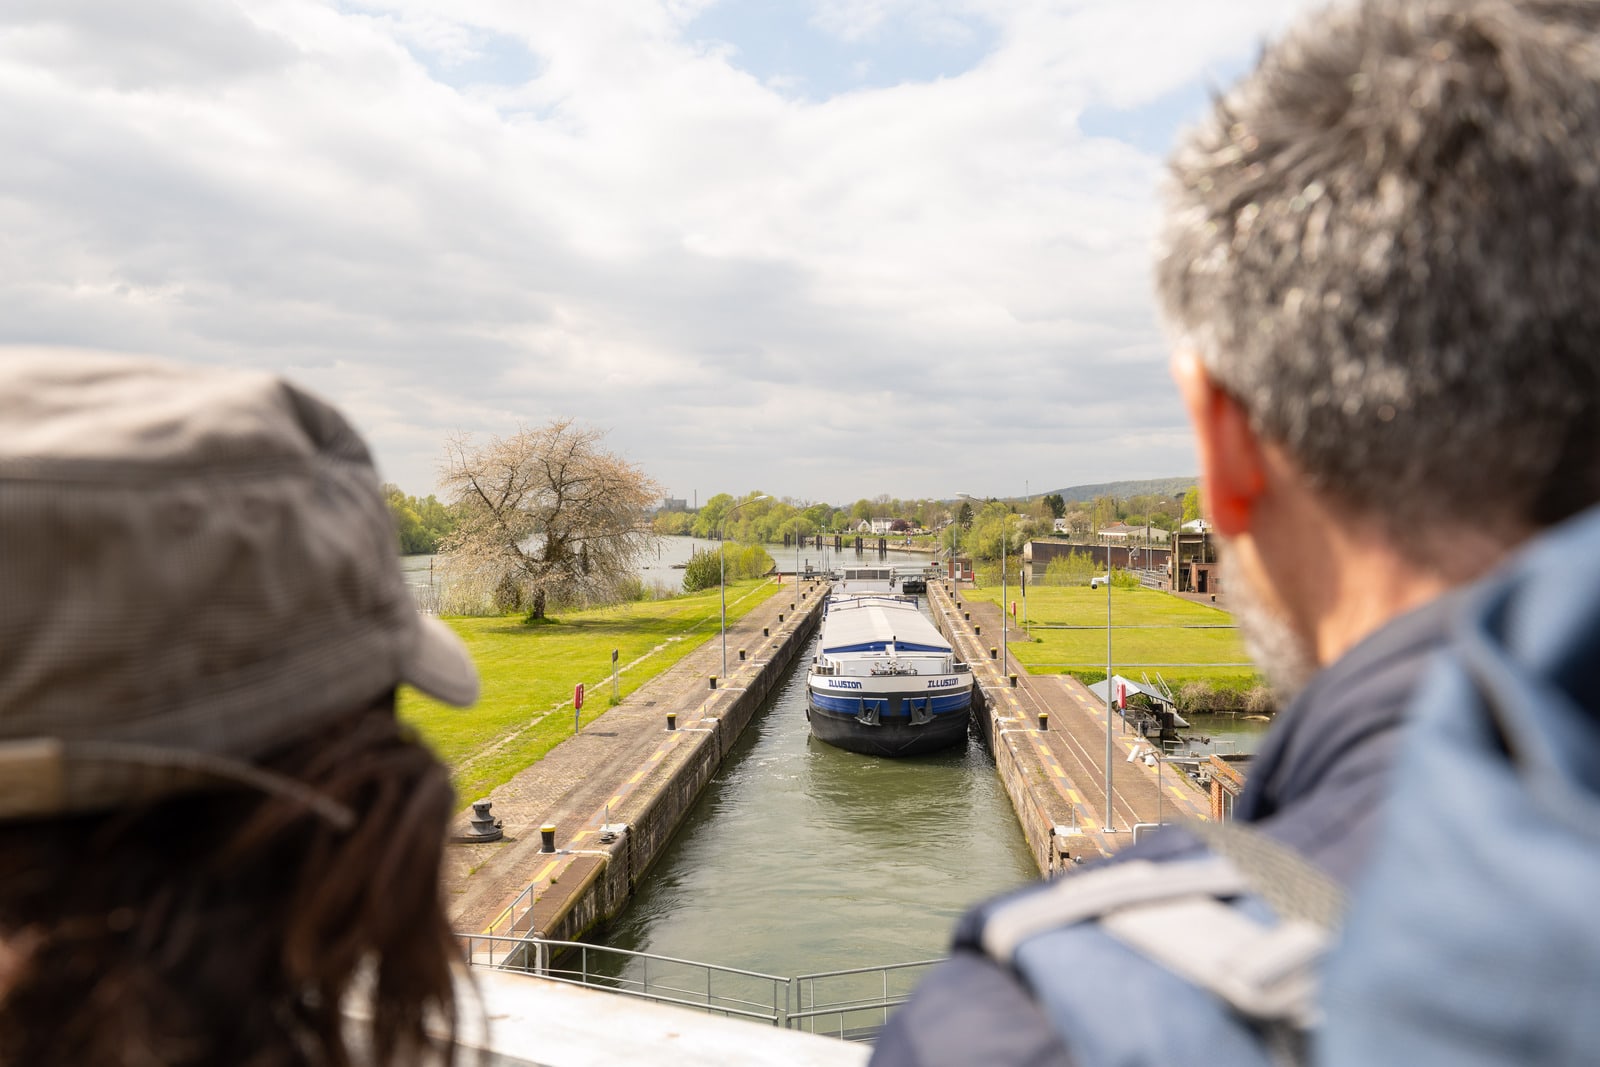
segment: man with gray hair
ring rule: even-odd
[[[1253,651],[1287,704],[1257,757],[1235,816],[1342,887],[1356,883],[1370,859],[1406,709],[1468,586],[1493,571],[1526,540],[1600,502],[1600,3],[1548,0],[1368,0],[1327,9],[1294,27],[1175,152],[1157,285],[1174,337],[1173,373],[1194,426],[1209,519],[1228,544],[1228,593]],[[1165,1008],[1183,1002],[1182,977],[1083,927],[1116,925],[1082,901],[1087,884],[1143,859],[1164,870],[1207,853],[1191,833],[1168,831],[1083,874],[975,909],[958,928],[955,953],[891,1022],[875,1054],[875,1064],[1185,1062],[1202,1049],[1211,1062],[1257,1062],[1261,1029],[1238,1025],[1238,1011],[1199,1019]],[[1028,917],[1055,907],[1075,915],[1052,927]]]

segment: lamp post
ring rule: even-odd
[[[960,512],[958,507],[953,522],[953,548],[957,579],[957,589],[959,589],[959,578],[961,571],[959,560],[959,516]],[[965,493],[957,493],[957,499],[975,503],[977,499]]]
[[[953,588],[959,593],[960,568],[959,563],[959,507],[953,512],[951,523],[952,546],[950,559],[953,578]]]
[[[1009,675],[1008,646],[1008,624],[1009,614],[1007,558],[1008,522],[1010,513],[1008,509],[1002,514],[1001,521],[1002,571],[1002,599],[1000,604],[1002,616],[1002,650],[1001,655],[1002,673]],[[981,502],[968,494],[959,493],[957,497],[972,502]]]
[[[1104,833],[1114,833],[1113,810],[1113,740],[1112,719],[1113,715],[1112,646],[1112,621],[1111,580],[1112,572],[1109,540],[1105,542],[1107,560],[1106,584],[1107,596],[1107,665],[1106,688],[1105,813]]]
[[[1007,580],[1008,574],[1007,559],[1009,510],[1002,515],[1001,531],[1002,551],[1002,651],[1001,655],[1002,673],[1009,676],[1008,643],[1008,616],[1009,605]]]
[[[762,494],[740,502],[728,510],[722,517],[717,527],[719,550],[719,594],[721,613],[721,677],[725,682],[727,675],[726,611],[725,584],[725,546],[722,535],[726,523],[739,508],[756,501],[769,499],[768,495]]]

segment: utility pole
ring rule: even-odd
[[[1107,599],[1107,667],[1105,684],[1106,688],[1105,798],[1105,833],[1114,833],[1113,810],[1113,742],[1112,719],[1113,714],[1112,675],[1113,660],[1112,651],[1112,633],[1111,568],[1110,545],[1108,541],[1105,546],[1107,561],[1106,581]]]
[[[1003,674],[1009,675],[1008,647],[1009,607],[1007,579],[1008,574],[1007,553],[1009,534],[1008,526],[1009,510],[1002,515],[1001,531],[1002,549],[1002,653],[1001,658]]]

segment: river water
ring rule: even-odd
[[[655,588],[663,592],[682,592],[683,567],[696,550],[714,550],[717,541],[684,536],[659,537],[637,573],[647,589]],[[932,560],[930,554],[891,550],[882,555],[874,551],[857,554],[852,548],[836,553],[830,545],[825,551],[810,547],[802,548],[798,554],[799,566],[820,569],[859,562],[926,563]],[[419,607],[434,611],[439,598],[434,555],[401,556],[402,573]],[[781,545],[766,545],[780,570],[787,572],[795,569],[797,561],[795,547],[785,548]]]
[[[927,757],[895,760],[869,758],[833,748],[812,738],[804,715],[807,650],[799,656],[740,740],[626,910],[605,934],[606,945],[784,975],[914,961],[945,955],[954,922],[970,904],[1039,877],[986,748],[974,735],[963,748]]]

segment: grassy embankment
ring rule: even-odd
[[[1180,711],[1242,710],[1261,711],[1267,699],[1262,678],[1248,663],[1241,637],[1232,627],[1233,619],[1226,611],[1185,600],[1160,590],[1116,588],[1111,594],[1113,671],[1136,680],[1147,673],[1153,681],[1158,673],[1178,695]],[[1087,683],[1104,680],[1106,653],[1106,590],[1079,586],[1030,586],[1027,599],[1030,628],[1020,640],[1014,630],[1008,648],[1031,673],[1068,673]],[[997,585],[961,590],[964,598],[999,602],[1001,589]],[[1010,598],[1020,606],[1021,594],[1013,585]]]
[[[587,695],[581,717],[586,724],[609,709],[611,696],[610,651],[618,649],[620,695],[624,697],[672,666],[707,639],[719,633],[719,594],[716,588],[673,598],[570,613],[531,625],[520,616],[443,618],[463,638],[483,679],[480,701],[470,709],[451,708],[408,688],[402,691],[399,714],[415,727],[450,767],[461,805],[480,798],[538,760],[573,731],[572,695],[575,683],[584,682]],[[729,582],[726,597],[729,625],[782,588],[769,578]]]

